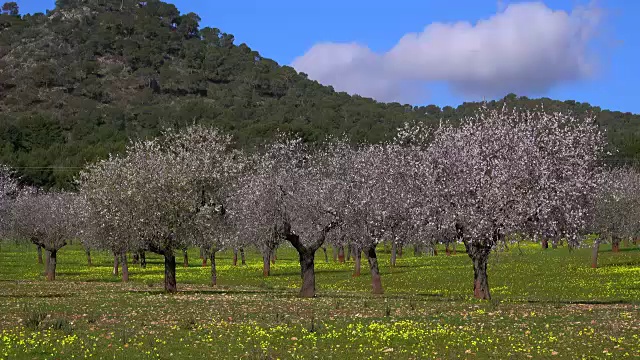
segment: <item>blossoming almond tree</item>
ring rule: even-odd
[[[597,161],[604,148],[604,138],[591,118],[580,120],[569,115],[501,110],[483,110],[465,120],[457,127],[443,125],[435,133],[429,148],[431,162],[437,179],[435,192],[440,200],[440,206],[455,217],[454,225],[459,238],[463,241],[474,266],[474,297],[484,299],[490,298],[487,274],[487,260],[492,249],[509,234],[527,232],[531,235],[552,231],[562,231],[568,234],[575,234],[586,225],[589,200],[597,186],[594,176]],[[563,214],[564,226],[553,216],[559,212]]]
[[[11,226],[13,235],[22,239],[27,239],[46,250],[46,257],[45,272],[47,280],[52,281],[56,279],[57,253],[61,248],[67,245],[67,241],[78,236],[80,232],[81,221],[79,220],[84,209],[83,199],[76,194],[65,192],[46,192],[32,189],[20,193],[11,206]]]
[[[177,292],[175,272],[175,251],[185,248],[191,240],[186,234],[191,233],[196,225],[196,216],[203,207],[203,198],[212,198],[227,181],[228,175],[243,165],[239,151],[234,150],[231,138],[215,129],[199,126],[193,126],[180,132],[166,131],[162,137],[152,140],[135,142],[129,145],[124,156],[110,158],[90,167],[80,177],[80,188],[91,196],[94,187],[99,188],[103,184],[99,200],[92,204],[97,212],[114,212],[113,216],[104,218],[101,228],[114,232],[113,236],[103,237],[104,241],[114,241],[118,233],[125,231],[132,232],[127,238],[136,244],[135,248],[147,249],[165,257],[165,291]],[[109,186],[112,177],[122,179],[122,187]],[[128,219],[125,225],[120,219]]]
[[[324,144],[312,150],[299,139],[289,139],[281,135],[278,140],[269,146],[264,154],[259,157],[253,171],[240,180],[239,190],[235,196],[233,212],[241,236],[253,236],[258,247],[265,248],[284,240],[289,242],[298,251],[301,269],[302,285],[300,292],[301,297],[315,297],[315,276],[314,259],[316,251],[322,246],[328,233],[341,222],[338,212],[344,181],[337,175],[343,165],[335,147]],[[265,254],[265,265],[269,259]]]

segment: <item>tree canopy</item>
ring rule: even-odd
[[[195,124],[215,127],[235,135],[238,146],[247,148],[272,138],[280,131],[298,133],[304,141],[316,142],[330,135],[346,134],[353,142],[381,142],[406,122],[417,120],[436,125],[441,118],[454,122],[475,112],[481,103],[465,103],[457,107],[417,106],[395,103],[382,103],[358,96],[352,96],[311,80],[304,74],[265,58],[245,44],[236,44],[234,36],[215,28],[200,28],[198,14],[181,14],[175,6],[158,0],[57,0],[55,9],[43,14],[17,15],[17,3],[5,3],[0,14],[0,163],[12,165],[27,183],[38,186],[68,188],[73,186],[73,179],[85,164],[125,150],[128,139],[142,139],[157,136],[166,128],[181,128]],[[533,108],[543,105],[547,111],[573,112],[579,116],[592,112],[598,124],[606,129],[610,143],[620,150],[612,156],[619,161],[640,158],[640,115],[604,110],[586,103],[525,98],[510,94],[501,100],[488,102],[488,108],[501,108],[504,103],[521,108]]]

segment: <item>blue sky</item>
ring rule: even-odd
[[[424,66],[436,61],[427,55],[423,62],[412,62],[413,52],[421,43],[395,51],[399,40],[408,33],[420,33],[432,23],[448,24],[463,21],[475,26],[476,22],[489,19],[510,6],[514,9],[522,1],[468,0],[446,1],[402,0],[392,2],[353,0],[348,1],[326,0],[321,2],[236,0],[228,2],[184,0],[174,0],[174,4],[183,12],[197,12],[202,19],[201,26],[212,26],[235,35],[237,43],[245,43],[265,56],[284,64],[293,64],[321,82],[333,85],[338,89],[375,97],[381,100],[396,100],[418,104],[457,105],[464,101],[480,100],[486,87],[488,99],[513,89],[518,95],[545,96],[562,100],[571,99],[614,110],[640,113],[640,97],[637,89],[640,78],[640,66],[636,65],[640,56],[640,38],[637,30],[640,1],[614,0],[601,1],[590,5],[604,15],[588,41],[592,64],[597,64],[595,70],[573,71],[582,62],[554,59],[512,68],[513,73],[492,79],[465,71],[469,63],[461,63],[459,67],[442,69],[443,76],[438,76],[441,70],[424,72]],[[572,12],[579,6],[590,6],[583,0],[547,0],[542,2],[548,10]],[[23,0],[18,2],[22,13],[31,13],[53,8],[54,0]],[[390,64],[409,69],[401,74],[388,70]],[[455,54],[456,44],[450,45],[442,54]],[[571,57],[578,51],[564,52],[557,50],[560,57]],[[556,43],[565,44],[573,38],[560,38]],[[346,57],[351,60],[347,64],[333,59]],[[431,40],[429,51],[438,50]],[[520,29],[530,26],[520,21]],[[318,64],[318,55],[326,59]],[[456,39],[460,37],[448,37],[445,33],[444,39]],[[548,49],[542,42],[539,49]],[[330,45],[323,47],[315,46],[322,43]],[[379,76],[375,83],[367,82]],[[540,85],[527,87],[528,83]]]

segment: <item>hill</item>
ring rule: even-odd
[[[380,141],[405,121],[422,120],[435,123],[442,118],[455,120],[472,113],[480,103],[465,103],[457,107],[417,106],[380,102],[339,92],[308,79],[306,75],[261,56],[245,44],[236,45],[234,37],[215,28],[200,28],[197,13],[180,14],[176,7],[161,1],[105,0],[58,0],[55,9],[46,13],[20,16],[9,10],[0,16],[0,161],[19,169],[27,182],[43,186],[69,187],[73,177],[85,163],[122,151],[129,138],[155,136],[164,127],[180,127],[196,123],[216,126],[236,134],[240,146],[250,146],[270,137],[278,129],[296,131],[312,142],[327,134],[348,133],[354,141]],[[529,99],[511,94],[499,101],[492,101],[488,106],[499,106],[503,103],[530,108],[544,104],[545,109],[597,114],[598,122],[608,130],[609,139],[620,151],[616,156],[620,161],[640,157],[640,115],[605,110],[583,103],[545,99]]]

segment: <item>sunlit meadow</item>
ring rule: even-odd
[[[218,287],[208,287],[210,267],[202,267],[196,248],[190,252],[190,267],[177,269],[178,291],[174,296],[163,294],[163,265],[161,257],[149,254],[147,269],[130,264],[131,282],[124,284],[111,274],[113,259],[106,253],[93,253],[93,266],[87,267],[83,249],[75,245],[63,248],[58,255],[58,276],[55,282],[44,282],[42,265],[37,265],[35,247],[3,244],[0,253],[0,359],[56,359],[79,358],[154,359],[214,358],[275,359],[425,359],[546,358],[553,359],[640,358],[640,249],[633,245],[624,246],[620,253],[612,253],[609,247],[601,247],[598,270],[590,268],[590,248],[571,251],[566,248],[541,250],[538,245],[522,244],[491,255],[489,277],[493,301],[472,300],[472,265],[467,255],[459,251],[455,256],[445,256],[442,248],[437,256],[416,256],[407,248],[394,269],[390,267],[388,249],[380,251],[385,296],[369,296],[370,279],[365,270],[360,278],[352,277],[353,262],[333,262],[330,249],[328,264],[320,250],[316,257],[318,297],[314,299],[297,299],[300,276],[297,254],[290,248],[280,248],[270,277],[262,278],[262,261],[258,253],[247,252],[247,266],[232,266],[231,253],[221,252],[218,261]]]

